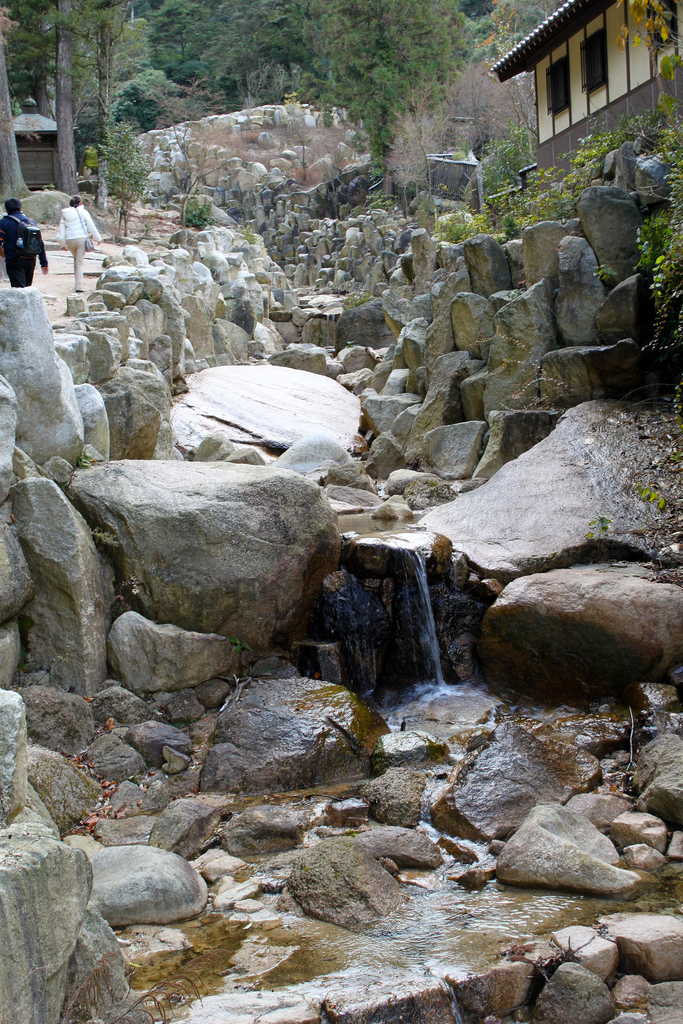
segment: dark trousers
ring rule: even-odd
[[[6,268],[10,283],[12,288],[22,288],[32,286],[36,262],[35,258],[16,257],[6,261]]]

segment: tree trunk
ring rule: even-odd
[[[72,35],[69,23],[71,11],[71,0],[59,0],[60,21],[57,27],[56,93],[57,141],[58,152],[59,188],[62,192],[72,195],[76,192],[78,186],[74,144],[73,102],[72,95]]]
[[[43,71],[33,79],[33,97],[36,101],[38,114],[48,118],[52,118],[47,88],[47,74]]]
[[[6,65],[3,27],[0,21],[0,198],[25,196],[28,192],[22,173],[19,161],[14,130]]]
[[[114,43],[112,28],[106,18],[99,27],[97,42],[98,93],[98,139],[100,146],[103,141],[110,114],[111,84],[111,74],[113,57]],[[96,205],[105,211],[108,207],[108,189],[106,177],[107,171],[106,162],[99,156],[98,181],[96,197]]]

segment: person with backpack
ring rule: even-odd
[[[75,287],[76,292],[83,292],[83,269],[85,252],[93,251],[94,246],[91,237],[99,245],[101,237],[88,210],[84,207],[80,196],[76,195],[70,201],[70,206],[62,210],[61,219],[57,235],[57,241],[61,244],[63,249],[70,251],[74,259]]]
[[[7,274],[12,288],[24,288],[32,285],[37,258],[39,260],[43,274],[48,274],[48,263],[40,230],[35,223],[23,214],[21,201],[16,198],[8,198],[5,203],[6,216],[0,219],[0,254],[4,257]]]

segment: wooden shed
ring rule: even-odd
[[[20,164],[25,183],[29,189],[41,189],[47,186],[56,186],[58,178],[57,137],[57,122],[37,113],[35,100],[28,98],[22,105],[22,114],[14,118],[14,127]]]

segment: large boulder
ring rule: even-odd
[[[484,617],[478,648],[486,680],[492,687],[530,696],[537,702],[602,699],[620,694],[626,684],[640,680],[656,681],[683,658],[683,591],[674,585],[654,583],[628,573],[598,571],[589,568],[562,570],[522,577],[510,583]]]
[[[406,899],[399,885],[355,839],[342,837],[326,840],[304,851],[296,861],[288,881],[288,889],[307,914],[318,919],[347,928],[370,924],[399,908]]]
[[[642,880],[638,874],[618,868],[619,857],[613,844],[585,818],[566,808],[553,804],[542,804],[532,810],[514,835],[505,845],[497,860],[497,877],[502,882],[520,887],[547,888],[586,894],[609,896],[630,896],[642,889]]]
[[[150,836],[149,845],[175,853],[187,860],[195,859],[209,844],[214,831],[220,820],[220,812],[196,799],[186,798],[176,800],[166,807],[155,821]]]
[[[277,459],[277,468],[288,469],[303,475],[316,471],[325,463],[332,463],[342,466],[352,463],[352,457],[344,447],[330,434],[323,432],[317,432],[305,436],[294,444]]]
[[[110,433],[110,454],[112,459],[150,459],[154,457],[160,435],[164,428],[170,432],[170,393],[163,377],[125,366],[110,380],[101,385],[100,390],[106,408]]]
[[[83,751],[93,739],[95,729],[93,717],[89,704],[81,696],[48,686],[30,686],[21,691],[26,708],[26,720],[28,735],[32,742],[48,749],[59,751],[69,755],[76,755]]]
[[[521,823],[536,804],[554,801],[566,801],[570,796],[593,788],[600,781],[600,766],[596,758],[586,752],[556,741],[540,739],[514,723],[508,722],[498,726],[490,738],[475,755],[460,763],[452,772],[447,782],[436,794],[432,809],[432,816],[436,827],[453,835],[480,841],[504,838]]]
[[[433,470],[441,477],[447,480],[459,480],[471,477],[481,456],[487,425],[484,421],[467,421],[438,427],[426,433],[422,446],[423,465]]]
[[[314,345],[299,345],[295,344],[289,346],[286,350],[270,355],[268,361],[270,365],[289,368],[294,370],[323,375],[327,373],[327,364],[324,351]]]
[[[5,523],[0,521],[0,621],[4,623],[15,618],[24,606],[34,595],[35,591],[24,554],[15,534]]]
[[[169,624],[157,624],[132,611],[125,613],[116,620],[109,634],[107,645],[109,663],[115,676],[129,689],[139,695],[161,691],[173,692],[198,685],[214,677],[234,672],[237,667],[236,657],[229,639],[219,635],[190,632]]]
[[[425,836],[413,830],[399,827],[386,826],[372,829],[357,836],[357,841],[377,859],[389,858],[400,868],[433,869],[438,868],[444,861],[439,847]]]
[[[481,357],[483,352],[488,352],[489,343],[494,331],[493,318],[496,310],[487,297],[474,293],[460,293],[454,298],[450,312],[455,344],[458,350],[468,352],[470,356],[477,359]]]
[[[36,745],[28,745],[28,781],[43,802],[52,819],[61,833],[68,831],[80,822],[81,818],[93,809],[103,793],[99,784],[74,765],[71,761],[57,753]]]
[[[68,962],[64,1007],[68,1006],[99,971],[105,962],[107,966],[107,984],[102,986],[98,994],[97,1012],[108,1018],[115,1017],[112,1011],[118,1006],[119,1012],[130,991],[127,979],[127,964],[123,957],[116,935],[95,907],[88,905],[74,950]]]
[[[0,827],[13,819],[26,803],[27,783],[27,754],[25,708],[22,699],[16,692],[0,690]]]
[[[544,987],[537,1000],[532,1018],[532,1024],[566,1024],[570,1021],[574,1024],[606,1024],[614,1018],[615,1006],[613,998],[606,984],[589,970],[577,963],[562,963]]]
[[[91,384],[80,384],[74,387],[76,401],[84,424],[84,442],[91,445],[107,460],[110,455],[110,437],[109,424],[106,407],[100,391]]]
[[[625,460],[618,456],[627,438],[638,444],[636,426],[618,417],[619,408],[607,403],[590,402],[565,412],[550,436],[498,471],[483,488],[459,496],[456,501],[429,512],[423,521],[426,530],[447,535],[453,543],[483,575],[506,582],[520,575],[597,560],[595,555],[651,559],[651,551],[634,531],[643,523],[643,506],[624,472]],[[607,532],[588,538],[593,531],[589,525],[597,509],[609,520]]]
[[[224,463],[124,462],[104,464],[75,474],[68,493],[90,524],[116,536],[112,557],[119,582],[136,579],[139,592],[134,598],[139,611],[151,620],[176,624],[185,629],[236,637],[260,651],[285,646],[303,636],[323,577],[338,566],[340,543],[335,517],[317,485],[289,471]]]
[[[422,798],[425,787],[426,776],[422,771],[402,767],[388,769],[385,773],[365,785],[362,790],[362,794],[369,802],[371,815],[375,820],[390,826],[413,828],[419,823],[422,811]]]
[[[109,624],[109,608],[104,582],[92,536],[86,523],[54,482],[43,478],[21,480],[12,490],[12,508],[16,529],[35,585],[35,597],[26,610],[32,622],[28,636],[29,664],[51,670],[52,680],[64,688],[87,694],[94,692],[106,677],[106,636]]]
[[[283,791],[308,787],[335,780],[359,778],[370,774],[372,753],[376,740],[389,729],[381,717],[363,704],[359,697],[340,686],[308,679],[278,680],[277,687],[268,681],[254,682],[243,692],[239,701],[232,703],[219,715],[215,733],[215,745],[209,751],[202,775],[201,786],[204,791],[259,793]]]
[[[31,821],[0,830],[0,938],[3,953],[0,959],[0,1020],[27,1024],[58,1024],[67,982],[67,966],[74,951],[84,918],[92,884],[92,873],[88,859],[84,853],[55,840],[47,826]]]
[[[207,903],[207,887],[202,877],[180,855],[155,847],[133,845],[107,848],[95,854],[91,860],[93,876],[92,903],[113,928],[135,924],[167,924],[199,916]]]
[[[629,337],[604,347],[569,347],[550,352],[543,358],[540,385],[541,398],[549,405],[559,408],[569,407],[596,399],[618,398],[637,388],[641,382],[641,355],[639,346]]]
[[[34,287],[23,289],[7,289],[0,297],[0,371],[13,390],[17,400],[16,444],[40,466],[53,456],[58,456],[73,464],[80,458],[84,442],[83,422],[76,401],[72,376],[68,366],[55,353],[52,331],[40,292]]]
[[[640,258],[638,247],[639,231],[644,221],[635,199],[625,190],[611,186],[591,186],[581,193],[577,202],[577,210],[583,231],[595,253],[602,270],[603,279],[614,285],[633,275]]]
[[[477,478],[489,479],[508,462],[514,460],[537,444],[550,434],[556,425],[558,413],[539,410],[520,410],[516,411],[492,411],[489,415],[489,441],[473,475]]]
[[[587,239],[572,235],[564,238],[558,248],[559,288],[555,308],[559,335],[565,346],[590,345],[596,343],[596,312],[603,304],[608,294],[607,289],[598,276],[598,261]],[[628,330],[617,339],[634,336]]]
[[[468,377],[482,369],[484,365],[480,360],[471,358],[465,351],[447,353],[436,360],[430,377],[429,388],[421,408],[415,414],[409,437],[406,453],[408,460],[421,456],[424,438],[428,432],[441,426],[460,422],[464,419],[461,396],[461,386]]]
[[[634,785],[639,795],[638,807],[677,825],[683,825],[683,738],[674,734],[662,736],[652,741],[641,750],[634,779]]]
[[[384,348],[394,344],[395,335],[386,322],[381,300],[370,301],[343,312],[337,322],[336,340],[335,347],[338,353],[348,346],[355,345],[377,349]]]
[[[488,297],[495,292],[511,288],[511,282],[510,271],[505,252],[500,244],[490,235],[480,234],[466,240],[464,244],[464,257],[471,280],[473,292]]]
[[[566,233],[566,228],[562,223],[553,221],[542,221],[522,230],[522,247],[524,272],[527,288],[546,277],[556,289],[559,283],[559,267],[558,248]]]
[[[4,502],[9,492],[10,485],[12,481],[17,417],[17,401],[13,389],[4,378],[0,376],[0,502]]]
[[[265,805],[245,808],[239,815],[234,815],[221,831],[220,840],[222,847],[234,857],[251,856],[294,849],[302,843],[304,832],[305,811],[289,807]]]
[[[595,313],[595,323],[601,342],[605,345],[612,345],[624,339],[632,339],[640,345],[646,344],[652,339],[654,332],[654,306],[648,282],[642,274],[634,274],[617,285],[606,297]]]
[[[22,201],[22,211],[28,217],[36,222],[57,226],[60,222],[62,209],[69,205],[71,197],[65,193],[55,190],[34,191]]]
[[[665,982],[683,979],[683,921],[668,914],[646,914],[621,914],[611,915],[601,919],[601,923],[605,928],[608,936],[617,942],[622,969],[628,974],[644,976],[649,982]]]
[[[385,432],[390,432],[397,418],[408,409],[421,404],[421,400],[417,394],[374,394],[370,391],[362,401],[363,417],[376,437]]]

